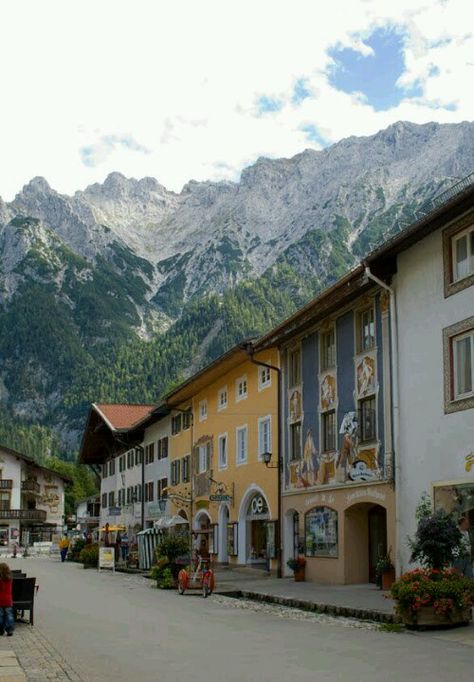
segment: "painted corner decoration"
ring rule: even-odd
[[[321,398],[320,403],[322,411],[333,409],[335,407],[336,399],[336,381],[334,376],[328,373],[323,379],[321,383]]]
[[[301,421],[302,417],[302,401],[301,392],[298,390],[294,390],[291,394],[289,401],[289,418],[292,423],[296,422]]]
[[[375,391],[375,360],[372,356],[365,355],[360,361],[357,366],[356,372],[357,374],[357,393],[359,398],[367,395]]]

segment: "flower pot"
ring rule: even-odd
[[[294,581],[297,582],[301,582],[305,581],[305,568],[304,566],[300,568],[299,568],[294,571]]]
[[[416,611],[407,608],[405,609],[398,608],[398,612],[406,626],[411,629],[439,628],[456,627],[469,624],[472,619],[472,611],[471,607],[459,608],[454,609],[450,612],[441,614],[436,612],[433,606],[422,606]]]
[[[395,581],[395,568],[390,568],[392,569],[387,569],[382,572],[381,581],[381,586],[382,590],[386,591],[390,589],[392,585]]]

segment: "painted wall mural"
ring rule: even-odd
[[[330,410],[334,408],[336,403],[336,379],[332,374],[328,374],[324,376],[321,382],[321,389],[320,405],[322,411]]]
[[[356,368],[357,382],[357,393],[359,398],[363,397],[375,391],[375,359],[369,355],[365,355],[358,363]]]
[[[302,417],[302,398],[300,390],[295,390],[290,394],[289,405],[289,418],[292,423],[296,422],[301,421]]]

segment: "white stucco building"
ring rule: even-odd
[[[64,527],[64,486],[70,480],[45,467],[40,466],[31,458],[7,447],[0,445],[0,544],[4,546],[14,543],[29,545],[36,541],[50,541],[53,535],[62,534]]]
[[[442,507],[457,517],[468,515],[474,528],[474,185],[469,185],[453,197],[440,202],[438,208],[369,257],[370,268],[393,269],[392,287],[398,320],[392,326],[392,342],[398,346],[398,395],[394,396],[396,424],[395,442],[397,527],[397,564],[400,571],[410,569],[407,536],[412,536],[416,529],[415,511],[423,493],[431,495],[434,507]]]

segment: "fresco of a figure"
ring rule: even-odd
[[[302,415],[302,407],[301,394],[298,390],[294,390],[290,397],[289,404],[289,412],[290,422],[296,422],[301,421]]]
[[[364,356],[357,366],[357,389],[359,397],[363,397],[369,393],[373,392],[375,389],[375,359],[369,356]]]
[[[327,374],[324,378],[321,383],[321,409],[326,410],[334,408],[336,400],[336,384],[334,376]]]
[[[357,449],[357,437],[358,425],[356,412],[349,412],[344,415],[339,432],[343,437],[336,465],[336,481],[342,483],[347,480],[349,471],[355,461]]]

